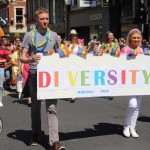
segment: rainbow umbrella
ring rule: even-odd
[[[3,36],[4,36],[4,32],[0,26],[0,37]]]

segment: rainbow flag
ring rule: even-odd
[[[120,55],[120,51],[113,49],[112,48],[110,55],[119,57]]]
[[[93,52],[93,56],[102,56],[104,54],[101,52]]]
[[[134,57],[137,56],[137,51],[132,49],[131,49],[127,55],[128,56],[129,56],[133,57],[134,55]]]
[[[4,36],[4,32],[0,26],[0,37],[3,36]]]
[[[150,49],[146,48],[143,48],[145,49],[142,51],[144,51],[144,55],[150,55]]]
[[[64,57],[69,56],[70,53],[68,49],[66,48],[57,48],[57,52],[58,52],[60,57]]]
[[[79,46],[78,45],[77,55],[80,56],[86,56],[87,54],[87,52]]]

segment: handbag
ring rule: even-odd
[[[11,81],[10,82],[12,86],[16,85],[17,83],[16,77],[13,69],[12,70],[12,74]]]

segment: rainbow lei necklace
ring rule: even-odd
[[[103,43],[101,48],[102,48],[105,53],[110,53],[112,49],[116,49],[118,45],[118,43],[117,42],[113,42],[108,45],[107,43]]]
[[[47,28],[46,35],[46,39],[41,43],[37,45],[36,43],[37,39],[36,41],[37,37],[37,28],[34,28],[32,32],[32,42],[33,46],[35,46],[37,51],[39,52],[43,52],[48,43],[48,41],[50,38],[50,30],[51,29]]]

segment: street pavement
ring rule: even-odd
[[[128,102],[127,97],[116,97],[112,100],[108,100],[104,98],[88,98],[78,99],[75,103],[71,103],[67,101],[63,100],[59,100],[57,108],[59,121],[59,127],[60,141],[66,148],[66,150],[150,150],[150,96],[143,96],[140,113],[137,124],[137,128],[140,138],[136,139],[132,138],[125,138],[122,134],[124,119],[125,114]],[[46,114],[44,101],[42,101],[41,114],[42,112],[42,130],[40,138],[40,144],[36,146],[29,146],[30,139],[32,134],[30,126],[31,122],[30,117],[30,107],[27,106],[27,99],[19,100],[16,95],[15,91],[9,92],[4,91],[4,95],[3,99],[4,107],[0,108],[0,116],[3,120],[3,124],[4,124],[2,133],[0,136],[0,150],[48,150],[50,149],[48,141],[48,130]]]

